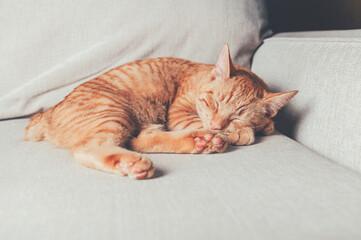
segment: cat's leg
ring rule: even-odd
[[[226,137],[225,139],[232,144],[237,145],[249,145],[254,143],[255,139],[255,134],[259,132],[263,133],[265,135],[269,135],[273,133],[274,131],[274,122],[270,119],[265,119],[265,120],[255,127],[239,127],[237,130],[237,127],[234,131],[233,129],[224,133],[223,133]]]
[[[100,145],[94,141],[90,142],[83,146],[73,150],[73,154],[76,161],[87,167],[92,168],[103,171],[131,177],[131,178],[142,179],[149,178],[153,176],[155,169],[152,162],[147,158],[139,154],[125,149],[117,146],[107,145]]]
[[[133,150],[141,152],[149,152],[153,153],[157,152],[161,153],[206,153],[223,152],[226,148],[228,144],[224,139],[222,135],[206,130],[191,130],[175,131],[165,132],[161,125],[151,125],[146,128],[135,138],[131,140],[131,146]]]
[[[255,142],[255,133],[253,128],[249,127],[244,127],[228,133],[223,133],[227,136],[226,137],[225,139],[230,143],[236,145],[249,145]]]
[[[163,152],[186,153],[202,153],[223,152],[226,148],[228,144],[225,140],[223,135],[218,134],[212,131],[204,130],[202,121],[198,115],[191,111],[193,104],[183,99],[179,99],[175,101],[168,111],[167,127],[171,132],[158,133],[156,137],[155,134],[141,134],[131,142],[135,144],[135,149],[139,148],[143,152]],[[155,146],[150,143],[158,137],[163,140]],[[143,144],[148,142],[151,144]],[[142,139],[145,141],[138,141]]]

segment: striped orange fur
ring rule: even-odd
[[[175,58],[159,58],[137,61],[117,67],[75,88],[63,101],[51,108],[32,117],[26,129],[25,139],[36,141],[46,140],[56,146],[69,149],[79,163],[91,168],[132,177],[137,179],[150,178],[156,169],[150,160],[137,152],[203,153],[223,152],[229,143],[240,145],[253,144],[255,133],[261,131],[269,135],[275,130],[271,118],[298,92],[270,93],[265,83],[255,74],[244,68],[233,65],[229,53],[228,45],[225,45],[216,65],[208,65]]]

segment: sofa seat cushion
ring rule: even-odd
[[[0,167],[0,239],[70,239],[221,239],[353,239],[361,237],[361,178],[359,174],[332,162],[283,135],[277,134],[265,137],[259,137],[254,145],[243,147],[232,147],[223,154],[197,155],[154,154],[149,155],[158,169],[153,179],[138,181],[86,168],[76,163],[68,151],[56,148],[45,142],[36,143],[22,141],[27,118],[0,122],[0,150],[1,154]]]
[[[361,172],[361,86],[360,82],[361,76],[361,30],[348,30],[346,31],[304,32],[278,34],[266,40],[256,53],[253,60],[252,70],[266,81],[274,91],[300,90],[297,96],[280,112],[276,126],[281,132],[323,155],[339,163]]]

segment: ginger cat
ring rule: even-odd
[[[265,83],[257,76],[247,69],[233,65],[227,43],[221,53],[216,65],[208,65],[175,58],[159,58],[137,61],[117,67],[75,88],[63,101],[51,108],[32,117],[26,129],[25,140],[39,141],[45,140],[57,146],[69,149],[77,161],[85,166],[138,179],[151,178],[156,168],[151,161],[137,152],[151,153],[156,152],[179,153],[206,153],[223,152],[229,143],[239,145],[247,145],[254,142],[256,132],[262,132],[267,135],[274,131],[272,117],[298,92],[271,93]]]

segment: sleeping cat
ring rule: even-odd
[[[272,118],[297,92],[271,93],[265,83],[255,74],[244,68],[233,65],[226,43],[219,57],[216,65],[201,64],[182,59],[172,58],[159,58],[137,61],[117,67],[75,88],[63,101],[51,108],[32,117],[26,129],[26,140],[38,141],[45,140],[57,146],[69,149],[77,161],[85,166],[138,179],[151,178],[156,168],[150,160],[137,152],[150,153],[154,152],[181,153],[206,153],[223,152],[229,143],[239,145],[247,145],[254,142],[256,132],[262,132],[267,135],[272,133],[274,129]]]

